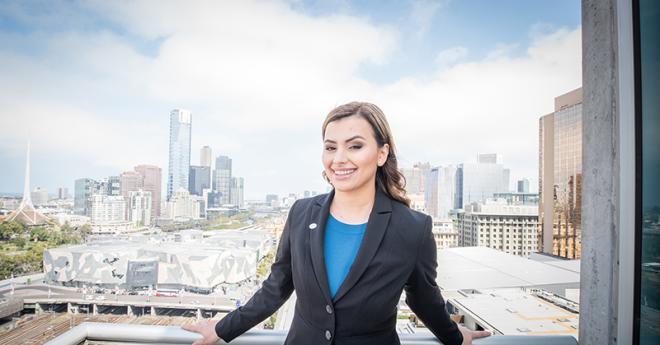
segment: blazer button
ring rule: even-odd
[[[326,311],[328,314],[332,314],[332,309],[330,305],[326,305]]]
[[[314,229],[318,226],[317,225],[316,223],[312,223],[309,225],[309,229],[313,230]]]
[[[328,330],[325,331],[325,336],[327,340],[331,340],[332,336],[330,331]]]

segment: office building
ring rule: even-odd
[[[152,165],[138,165],[133,169],[142,176],[142,189],[151,193],[152,202],[151,213],[152,218],[160,216],[161,210],[161,190],[162,172],[160,167]]]
[[[203,166],[211,168],[212,164],[212,150],[210,146],[203,146],[200,150],[200,165]]]
[[[61,200],[68,199],[68,188],[64,187],[59,187],[58,190],[57,194],[57,198]]]
[[[129,219],[135,227],[149,226],[151,223],[151,206],[152,208],[151,192],[140,189],[136,191],[130,191],[128,199],[128,211]]]
[[[31,193],[31,197],[33,204],[38,206],[41,205],[45,205],[47,204],[49,199],[47,190],[43,188],[39,187],[36,187]]]
[[[230,190],[231,196],[231,204],[235,205],[240,208],[244,208],[244,179],[241,177],[234,177],[230,180],[232,181]]]
[[[406,183],[405,187],[407,194],[424,194],[425,187],[426,183],[425,180],[427,175],[431,168],[430,163],[423,163],[419,162],[419,163],[414,164],[412,168],[401,168],[400,170],[404,177]]]
[[[139,189],[143,188],[143,175],[136,171],[127,171],[120,174],[120,193],[123,197],[128,198],[130,192],[139,190]]]
[[[167,199],[169,200],[173,192],[181,188],[187,189],[189,184],[189,172],[191,149],[191,135],[192,115],[190,111],[181,109],[173,109],[170,114],[169,158],[169,167],[167,183]]]
[[[424,196],[426,212],[433,217],[440,219],[448,219],[450,210],[454,209],[456,182],[456,166],[450,165],[448,166],[441,166],[435,167],[429,170],[426,180],[426,184]]]
[[[502,199],[488,199],[484,202],[476,202],[465,206],[464,210],[456,215],[455,226],[459,236],[459,246],[463,247],[474,246],[483,246],[499,250],[507,253],[526,257],[537,250],[537,239],[536,234],[538,223],[538,208],[534,205],[511,205]]]
[[[74,213],[78,215],[84,215],[89,216],[89,206],[88,201],[91,195],[95,193],[97,188],[98,183],[94,180],[89,178],[81,178],[76,180],[75,179],[74,198]]]
[[[222,205],[231,203],[231,188],[232,166],[232,159],[227,156],[221,155],[216,158],[215,169],[213,173],[213,190],[220,194],[220,204]]]
[[[522,179],[517,181],[517,192],[522,193],[529,193],[529,186],[530,184],[529,179],[524,178]]]
[[[476,163],[464,163],[459,165],[456,172],[456,188],[454,208],[459,209],[474,202],[484,201],[489,198],[493,198],[494,193],[501,193],[509,191],[509,187],[510,171],[502,163],[500,155],[496,154],[479,154]]]
[[[114,196],[122,195],[121,192],[121,187],[120,176],[109,176],[107,180],[107,186],[106,184],[107,191],[107,195]]]
[[[203,195],[203,190],[210,188],[210,183],[211,171],[209,166],[190,166],[189,175],[189,184],[188,189],[191,194],[200,196]]]
[[[580,88],[555,98],[555,112],[541,117],[539,123],[539,208],[540,226],[538,230],[538,251],[571,259],[580,258],[581,244],[582,168],[582,89]]]

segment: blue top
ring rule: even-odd
[[[354,225],[343,223],[339,221],[329,214],[326,226],[324,237],[324,254],[327,277],[331,298],[334,298],[335,294],[346,277],[354,261],[360,246],[366,227],[366,223]]]

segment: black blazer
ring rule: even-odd
[[[436,247],[432,232],[432,217],[412,210],[401,203],[391,199],[381,191],[377,191],[374,203],[360,248],[347,276],[332,299],[329,293],[323,251],[324,230],[334,192],[296,201],[290,210],[270,274],[261,287],[245,305],[231,312],[216,324],[216,333],[227,343],[251,328],[275,312],[289,297],[295,289],[297,295],[294,316],[285,344],[298,345],[314,345],[325,344],[348,345],[354,344],[395,345],[400,344],[396,331],[397,306],[402,290],[406,290],[406,303],[444,345],[461,345],[462,336],[455,323],[450,319],[436,281]]]

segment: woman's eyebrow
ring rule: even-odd
[[[359,139],[366,140],[365,138],[359,135],[356,135],[346,140],[345,141],[345,142],[349,142],[355,140],[355,139]],[[329,139],[327,139],[323,142],[328,143],[336,143],[336,141]]]

